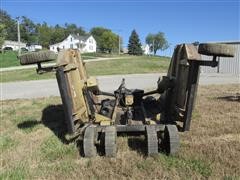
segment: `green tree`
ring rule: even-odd
[[[5,11],[4,10],[0,10],[0,24],[3,24],[5,26],[5,30],[7,34],[6,37],[7,40],[11,40],[16,41],[17,39],[17,25],[16,20],[13,20],[9,14]]]
[[[68,33],[67,35],[65,31],[67,30],[65,28],[58,25],[58,24],[53,28],[52,32],[51,41],[53,44],[58,43],[64,40],[68,35]]]
[[[1,49],[7,35],[6,28],[5,30],[5,25],[4,24],[0,24],[0,49]]]
[[[93,36],[97,43],[97,49],[102,52],[104,51],[104,50],[101,38],[104,32],[111,32],[111,30],[101,27],[95,27],[90,30],[90,34]]]
[[[78,27],[77,25],[72,23],[72,24],[65,23],[65,28],[64,26],[65,32],[65,37],[66,37],[70,34],[74,34],[85,35],[86,33],[83,29],[82,27]]]
[[[117,49],[118,48],[117,44],[118,46],[118,36],[110,31],[106,31],[101,35],[100,39],[99,43],[100,42],[102,51],[104,52],[108,51],[106,52],[112,53],[114,49]]]
[[[25,42],[28,44],[37,43],[41,45],[45,48],[49,48],[49,45],[54,44],[60,42],[66,38],[69,34],[73,34],[86,35],[86,33],[82,27],[80,27],[73,23],[69,24],[67,23],[63,26],[58,25],[54,26],[50,26],[45,22],[41,23],[34,23],[32,20],[25,16],[23,16],[20,18],[20,23],[21,41]],[[112,52],[118,48],[118,36],[110,30],[105,28],[99,27],[91,29],[91,33],[94,37],[96,39],[98,48],[103,52]],[[3,25],[5,30],[6,30],[6,34],[5,38],[9,40],[17,41],[17,23],[16,19],[12,19],[10,15],[6,11],[0,10],[1,16],[0,20],[0,24]],[[3,37],[1,34],[1,41],[3,41]],[[1,25],[1,29],[3,29],[2,27]],[[0,33],[3,34],[3,32]]]
[[[37,35],[38,36],[36,28],[36,26],[33,21],[25,16],[23,16],[19,19],[21,19],[20,27],[21,35],[21,39],[29,45],[35,43],[38,39]]]
[[[118,35],[114,33],[109,29],[101,27],[95,27],[91,29],[90,34],[93,35],[93,36],[97,43],[97,47],[98,51],[105,52],[107,52],[106,51],[110,53],[117,49],[118,47]]]
[[[133,30],[129,38],[128,49],[128,54],[133,55],[142,55],[143,51],[142,50],[141,43],[138,35],[136,31],[137,30]]]
[[[150,51],[154,53],[154,56],[158,50],[162,50],[162,51],[168,48],[169,46],[168,42],[165,37],[165,34],[163,32],[159,32],[156,34],[151,34],[150,32],[146,38],[146,42],[150,47]]]
[[[52,37],[52,32],[53,32],[52,28],[48,26],[46,22],[45,22],[42,24],[37,26],[37,31],[39,38],[39,44],[40,44],[45,48],[49,48],[49,45],[53,44]]]

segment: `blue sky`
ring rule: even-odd
[[[69,23],[74,23],[85,28],[88,32],[93,26],[101,26],[109,28],[123,37],[125,46],[127,45],[129,36],[132,30],[135,29],[139,35],[142,43],[145,43],[145,38],[148,33],[155,33],[159,31],[164,32],[168,40],[171,45],[170,49],[162,53],[167,55],[172,53],[174,46],[179,43],[199,41],[200,42],[217,41],[240,40],[240,31],[239,27],[240,19],[240,0],[185,0],[148,0],[99,0],[100,1],[92,0],[40,0],[1,0],[1,8],[7,11],[13,17],[25,15],[35,22],[41,22],[45,21],[51,25]]]

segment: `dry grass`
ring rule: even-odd
[[[1,160],[0,165],[0,179],[240,179],[240,120],[239,101],[232,101],[228,97],[240,92],[238,85],[227,85],[225,86],[202,86],[199,90],[196,106],[193,116],[191,131],[180,134],[181,138],[181,147],[179,153],[173,157],[169,157],[162,154],[152,157],[146,157],[141,149],[144,145],[142,137],[138,138],[120,136],[117,141],[118,145],[118,153],[116,159],[111,159],[103,157],[98,157],[90,159],[84,158],[80,156],[76,147],[73,143],[67,144],[60,135],[59,128],[54,121],[60,120],[62,116],[61,107],[57,106],[48,106],[53,104],[57,105],[61,100],[57,97],[46,98],[34,100],[20,100],[2,101],[1,123],[0,130],[1,134],[0,141]],[[58,116],[52,119],[51,113],[58,113]]]

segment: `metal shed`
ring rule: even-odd
[[[218,66],[214,68],[205,66],[203,67],[201,67],[201,72],[204,73],[217,73],[234,74],[239,75],[240,73],[240,41],[227,41],[225,42],[213,42],[215,43],[228,44],[234,46],[235,50],[235,54],[234,58],[227,58],[219,57],[219,64]],[[213,57],[209,56],[202,55],[202,59],[211,60],[212,58]]]

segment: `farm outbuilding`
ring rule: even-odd
[[[205,66],[203,67],[201,67],[201,72],[204,73],[217,73],[234,74],[239,75],[240,73],[240,41],[228,41],[226,42],[213,42],[215,43],[228,44],[233,46],[235,50],[235,54],[234,58],[224,57],[218,57],[219,62],[218,66],[214,68]],[[213,57],[209,56],[202,55],[202,59],[207,59],[211,60],[212,58]]]

